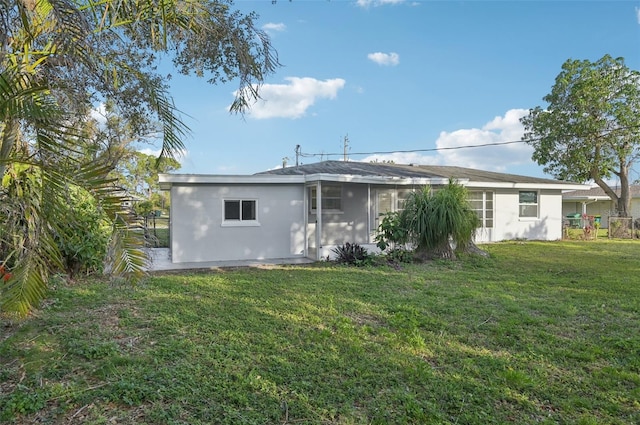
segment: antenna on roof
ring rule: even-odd
[[[346,163],[348,160],[348,153],[347,155],[348,147],[349,143],[348,134],[344,136],[343,146],[344,160]]]
[[[300,166],[299,165],[299,157],[301,154],[301,148],[300,144],[297,144],[295,148],[296,160],[296,167]]]

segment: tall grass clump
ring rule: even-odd
[[[402,211],[385,217],[379,230],[378,245],[383,250],[388,246],[404,245],[408,243],[414,247],[416,260],[425,260],[437,258],[450,259],[456,259],[456,252],[478,251],[472,240],[475,230],[479,224],[479,220],[469,203],[467,189],[451,179],[448,184],[442,188],[435,190],[428,186],[419,191],[412,192],[404,203]]]

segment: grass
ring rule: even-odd
[[[631,424],[640,423],[640,250],[637,241],[503,242],[488,246],[490,259],[468,258],[454,263],[440,262],[402,267],[351,268],[322,263],[306,266],[157,275],[135,288],[115,286],[97,280],[54,287],[42,309],[27,320],[0,319],[0,423],[167,424]]]
[[[157,228],[155,229],[149,229],[149,233],[156,239],[154,239],[156,247],[160,248],[162,247],[166,248],[169,247],[169,228]]]

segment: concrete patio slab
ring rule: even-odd
[[[213,261],[209,262],[196,262],[172,263],[170,257],[170,250],[167,248],[150,248],[149,253],[151,263],[148,271],[152,272],[161,271],[192,270],[214,270],[223,268],[244,267],[262,267],[262,268],[279,265],[309,264],[315,262],[305,257],[298,257],[274,259],[256,260]]]

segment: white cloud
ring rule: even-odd
[[[268,23],[264,25],[263,24],[262,29],[265,31],[270,34],[272,34],[276,32],[282,32],[286,30],[286,25],[282,23]]]
[[[367,55],[368,59],[380,65],[391,66],[397,66],[399,63],[399,55],[394,52],[389,53],[375,52],[376,53],[371,53]]]
[[[279,118],[299,118],[305,115],[308,109],[319,99],[334,99],[337,95],[338,91],[344,87],[345,80],[338,78],[325,80],[323,81],[308,77],[303,78],[295,77],[284,78],[289,84],[265,84],[260,87],[260,99],[252,105],[248,112],[248,116],[256,119]]]
[[[635,7],[636,16],[638,24],[640,24],[640,7]]]
[[[524,133],[524,129],[519,119],[527,114],[529,110],[521,109],[511,109],[502,116],[498,116],[487,123],[481,128],[461,129],[451,132],[441,132],[436,142],[437,152],[430,154],[414,152],[410,153],[396,153],[370,156],[361,160],[366,162],[373,161],[393,160],[397,163],[406,164],[445,165],[475,168],[485,170],[503,172],[510,167],[531,163],[533,148],[524,143],[501,144],[506,142],[519,141]],[[488,144],[493,146],[483,146]]]
[[[91,108],[90,114],[91,118],[95,120],[101,125],[106,123],[106,114],[107,116],[106,108],[104,103],[100,103],[100,104],[92,109]]]
[[[138,153],[139,152],[143,154],[152,156],[157,157],[160,155],[161,151],[161,149],[145,148],[141,149],[138,149]]]
[[[359,6],[363,8],[367,8],[371,6],[395,5],[398,4],[403,3],[406,1],[404,0],[357,0],[356,3]]]
[[[519,119],[527,114],[529,110],[521,109],[513,109],[506,112],[504,116],[496,117],[481,128],[463,129],[450,132],[441,132],[435,144],[439,149],[438,154],[442,159],[443,164],[498,171],[504,171],[510,166],[529,163],[534,149],[525,143],[501,144],[506,142],[519,141],[524,133],[524,129]],[[480,146],[493,144],[497,146],[486,146],[475,148],[458,148],[465,146]]]

